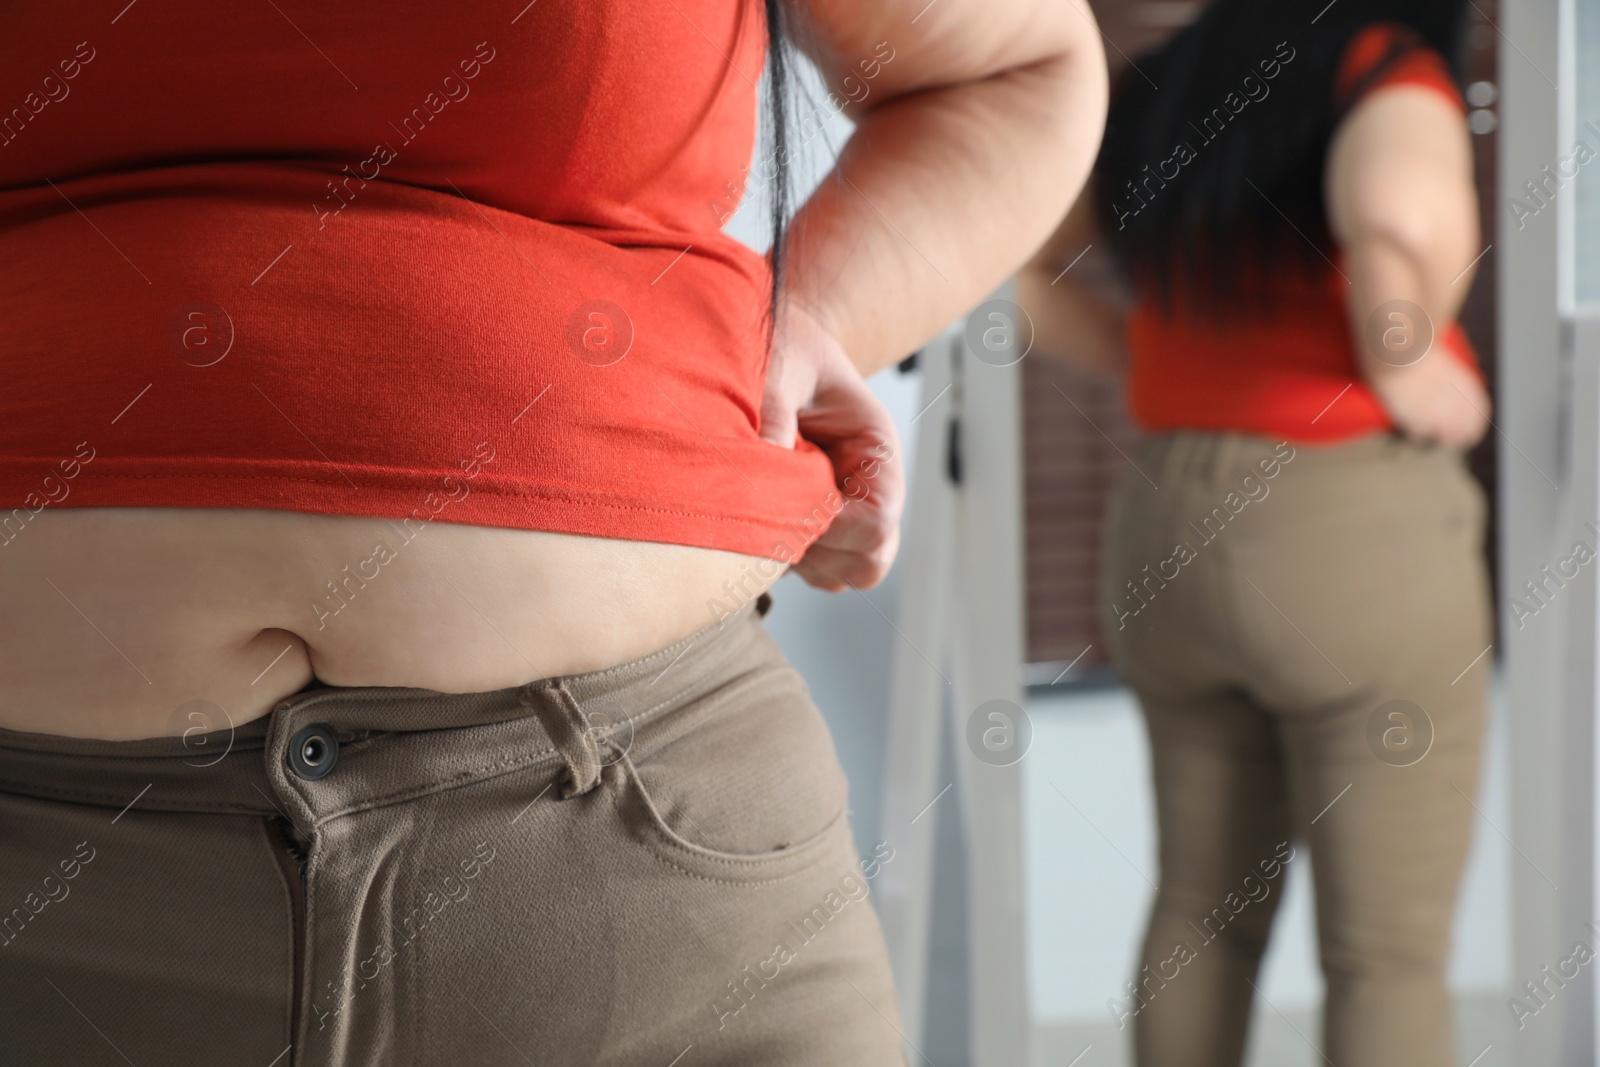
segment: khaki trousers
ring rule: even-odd
[[[885,844],[858,858],[846,813],[846,785],[826,725],[750,606],[719,626],[620,667],[482,694],[375,688],[309,688],[231,733],[107,743],[0,730],[0,1059],[9,1067],[135,1063],[171,1067],[428,1067],[510,1065],[669,1067],[903,1063],[894,989],[868,889],[894,852]]]
[[[1454,905],[1473,827],[1490,658],[1490,593],[1481,551],[1486,502],[1457,453],[1380,434],[1337,446],[1313,447],[1233,434],[1177,433],[1148,439],[1123,479],[1109,514],[1104,623],[1117,663],[1139,697],[1148,727],[1159,825],[1160,882],[1137,975],[1111,1007],[1120,1024],[1133,1026],[1140,1067],[1236,1067],[1242,1059],[1260,962],[1288,868],[1311,861],[1326,996],[1321,1052],[1334,1067],[1446,1067],[1453,1059],[1445,978]]]

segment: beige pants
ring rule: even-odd
[[[617,668],[493,692],[449,695],[419,689],[315,688],[286,699],[271,715],[227,734],[104,743],[0,731],[0,1062],[12,1067],[131,1063],[172,1067],[483,1067],[537,1063],[542,1067],[720,1067],[902,1064],[895,996],[869,889],[895,851],[885,843],[858,857],[847,817],[845,780],[822,718],[751,608],[682,642]]]
[[[1259,965],[1288,870],[1312,860],[1321,964],[1327,984],[1321,1052],[1335,1067],[1445,1067],[1453,1058],[1445,977],[1454,904],[1473,828],[1490,656],[1489,589],[1481,552],[1486,502],[1457,453],[1380,434],[1332,447],[1295,446],[1243,435],[1182,433],[1150,438],[1123,479],[1109,517],[1104,623],[1118,664],[1141,701],[1149,732],[1159,825],[1160,883],[1135,981],[1110,1006],[1121,1024],[1133,1026],[1140,1067],[1236,1067],[1242,1058]]]

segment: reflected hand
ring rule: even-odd
[[[1409,437],[1464,449],[1472,448],[1482,439],[1489,426],[1493,401],[1478,376],[1449,354],[1440,352],[1437,359],[1427,357],[1415,366],[1392,369],[1373,383],[1375,393],[1399,429]]]
[[[899,435],[887,410],[872,393],[842,347],[810,313],[791,302],[783,307],[762,403],[760,437],[782,447],[793,448],[797,434],[822,448],[832,461],[836,486],[845,503],[826,531],[791,568],[810,585],[832,592],[876,586],[887,575],[899,547],[899,520],[907,496]],[[818,510],[831,510],[819,499]]]

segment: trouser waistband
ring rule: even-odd
[[[1433,457],[1456,451],[1441,445],[1411,440],[1391,432],[1379,432],[1332,443],[1295,442],[1276,437],[1230,432],[1182,431],[1149,435],[1142,442],[1138,454],[1140,471],[1158,485],[1182,482],[1233,483],[1248,475],[1274,477],[1274,464],[1292,463],[1297,469],[1332,467]]]
[[[0,792],[100,806],[122,813],[128,810],[283,815],[304,833],[329,819],[546,763],[565,762],[560,787],[563,795],[585,792],[596,784],[602,767],[628,749],[635,725],[686,703],[723,680],[719,671],[758,638],[769,598],[765,595],[727,618],[667,647],[615,667],[484,692],[455,694],[401,687],[329,687],[304,690],[284,699],[267,715],[239,726],[186,735],[119,742],[0,730]]]

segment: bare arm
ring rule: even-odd
[[[1326,195],[1331,233],[1345,251],[1350,288],[1349,321],[1363,373],[1399,427],[1411,436],[1462,446],[1475,444],[1487,428],[1491,400],[1477,379],[1444,352],[1432,352],[1408,366],[1405,352],[1386,351],[1369,340],[1375,316],[1400,342],[1413,315],[1401,307],[1398,319],[1379,311],[1387,303],[1400,300],[1423,310],[1436,335],[1455,319],[1472,280],[1468,266],[1479,253],[1478,214],[1469,135],[1458,111],[1431,89],[1397,85],[1375,91],[1356,105],[1340,126],[1330,146],[1326,178]]]
[[[795,216],[788,298],[837,339],[862,374],[870,374],[912,352],[999,285],[1043,242],[1083,185],[1098,146],[1108,96],[1103,53],[1092,14],[1081,0],[809,0],[818,40],[812,55],[832,84],[885,41],[895,57],[880,68],[867,96],[851,115],[859,124],[833,172]]]
[[[1033,352],[1102,378],[1120,379],[1126,371],[1127,356],[1123,322],[1131,299],[1095,226],[1092,191],[1086,189],[1053,235],[1023,267],[1017,275],[1018,300],[1034,327]]]

